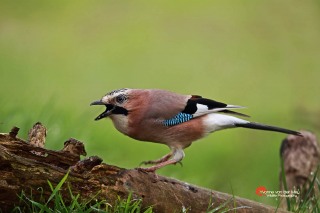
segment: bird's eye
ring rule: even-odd
[[[121,104],[127,99],[125,95],[118,95],[116,98],[116,102],[120,104]]]

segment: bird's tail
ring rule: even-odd
[[[253,122],[250,122],[246,123],[236,123],[235,126],[238,127],[242,127],[246,128],[262,130],[271,131],[280,132],[284,133],[289,134],[300,136],[302,136],[303,135],[299,132],[283,128],[279,127],[272,126],[258,123]]]
[[[210,113],[204,117],[204,124],[208,132],[212,132],[228,128],[240,127],[261,130],[273,131],[278,132],[295,135],[301,136],[303,135],[299,132],[279,127],[272,126],[258,123],[252,122],[225,114],[214,113]]]

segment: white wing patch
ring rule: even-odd
[[[196,117],[211,113],[217,112],[229,109],[242,108],[246,108],[241,106],[235,105],[227,105],[226,107],[222,108],[218,108],[208,109],[208,106],[206,105],[200,104],[196,104],[197,110],[193,115],[193,117]]]

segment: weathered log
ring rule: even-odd
[[[283,162],[284,172],[286,179],[287,190],[299,190],[303,199],[310,187],[310,184],[320,164],[320,148],[315,134],[305,130],[302,131],[299,131],[302,133],[303,137],[292,135],[287,136],[282,142],[280,152],[280,156]],[[282,169],[280,169],[279,179],[280,185],[280,190],[285,190],[283,182]],[[319,191],[315,184],[313,187],[312,193],[309,193],[309,197],[314,195],[319,196]],[[287,204],[285,198],[281,199],[280,208],[287,208]],[[299,197],[296,198],[298,201]]]
[[[103,163],[99,157],[91,157],[79,162],[80,154],[85,154],[83,144],[75,139],[71,139],[65,143],[65,148],[60,151],[54,151],[35,146],[23,140],[16,137],[17,133],[17,128],[8,134],[0,134],[0,209],[4,212],[10,211],[14,206],[19,204],[18,196],[21,192],[30,193],[31,191],[34,199],[39,198],[41,193],[37,188],[42,187],[42,196],[49,197],[51,193],[47,182],[48,180],[55,186],[69,170],[70,172],[64,188],[60,191],[69,200],[67,185],[71,187],[73,194],[80,194],[83,200],[88,200],[95,196],[96,200],[105,200],[112,205],[117,200],[118,196],[125,198],[131,193],[134,198],[143,200],[141,204],[145,207],[152,206],[155,212],[180,212],[183,208],[188,209],[188,212],[205,212],[211,204],[211,209],[224,204],[230,209],[237,208],[237,212],[275,212],[275,208],[252,201],[212,190],[202,188],[170,178],[159,176],[153,173],[146,173],[133,169],[125,169]],[[276,212],[286,212],[281,209]],[[233,199],[235,199],[231,202],[227,202]]]

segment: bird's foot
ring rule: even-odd
[[[156,170],[164,166],[161,163],[154,166],[148,167],[145,168],[141,167],[140,167],[136,168],[139,171],[146,173],[155,173]],[[178,164],[182,167],[183,167],[183,163],[181,162],[174,162],[176,163],[171,163],[169,164],[174,164],[174,165]],[[145,163],[145,161],[143,162],[139,165],[141,166],[141,164],[148,164],[150,163]],[[154,164],[153,162],[152,164]],[[167,165],[166,163],[165,165]]]
[[[146,173],[150,173],[150,172],[154,173],[156,170],[168,165],[173,164],[174,164],[174,165],[178,163],[182,166],[182,162],[181,164],[180,160],[173,159],[169,159],[169,160],[162,162],[150,167],[144,168],[140,168],[142,167],[137,168],[138,170]]]
[[[157,162],[155,161],[150,160],[148,161],[142,161],[139,165],[139,166],[144,165],[157,164]]]
[[[144,161],[139,164],[139,166],[144,165],[156,165],[167,161],[172,157],[172,153],[170,153],[166,155],[159,159],[155,160]]]
[[[142,167],[137,168],[138,170],[146,173],[150,173],[150,172],[154,173],[156,170],[168,165],[174,164],[174,165],[178,163],[182,166],[182,163],[180,162],[182,159],[184,155],[183,150],[181,149],[175,149],[174,151],[166,155],[160,159],[154,161],[150,161],[144,162],[142,163],[149,164],[156,164],[152,166],[145,168],[140,168]]]
[[[145,173],[156,173],[154,172],[158,169],[155,167],[150,167],[146,168],[138,167],[139,168],[135,168],[139,171]]]

